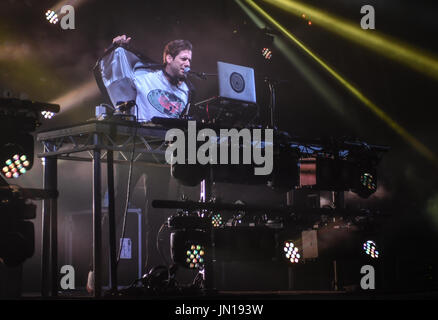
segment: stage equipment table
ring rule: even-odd
[[[38,141],[43,144],[43,152],[37,155],[42,158],[44,169],[43,184],[44,190],[57,190],[57,160],[88,161],[92,162],[93,170],[93,205],[92,209],[93,217],[93,268],[95,280],[94,297],[100,297],[102,293],[102,239],[101,220],[102,210],[101,167],[102,161],[107,163],[108,202],[110,249],[110,281],[112,290],[117,288],[115,225],[114,198],[114,162],[129,164],[134,146],[135,146],[133,162],[150,165],[167,166],[164,155],[166,150],[165,135],[167,130],[159,126],[126,121],[93,120],[75,125],[38,132],[36,136]],[[57,199],[43,200],[42,227],[42,297],[48,297],[51,290],[51,296],[57,296],[58,291],[57,238]],[[114,161],[114,153],[120,153],[118,159]]]

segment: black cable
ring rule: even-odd
[[[129,202],[131,190],[131,181],[133,165],[135,153],[135,142],[137,135],[137,125],[135,125],[134,130],[133,146],[129,169],[128,178],[128,183],[127,190],[125,207],[124,211],[123,220],[122,232],[121,236],[122,242],[119,246],[119,250],[116,265],[117,266],[120,260],[121,252],[123,245],[123,240],[125,235],[126,229],[127,214],[129,205]],[[136,110],[136,119],[138,116],[138,108],[137,104],[135,104]]]
[[[143,175],[143,185],[145,193],[144,195],[145,199],[144,206],[144,221],[143,225],[145,226],[145,242],[146,254],[145,258],[144,267],[146,270],[149,260],[149,236],[150,232],[149,217],[149,202],[147,196],[147,189],[146,180]]]

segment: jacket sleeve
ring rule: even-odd
[[[139,64],[140,60],[136,55],[121,47],[117,47],[99,60],[99,71],[101,79],[111,101],[114,106],[120,101],[136,100],[136,96],[137,94],[135,85],[133,80],[134,78],[134,66]]]

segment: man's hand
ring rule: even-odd
[[[131,41],[131,37],[127,37],[126,35],[120,35],[122,36],[118,36],[113,39],[113,44],[127,44]]]

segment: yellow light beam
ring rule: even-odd
[[[249,5],[268,21],[280,31],[290,40],[297,45],[320,65],[346,88],[350,92],[399,135],[403,138],[422,155],[438,166],[438,157],[429,149],[406,130],[375,104],[362,94],[359,89],[356,88],[330,66],[326,63],[309,49],[298,39],[265,11],[251,0],[245,0]]]
[[[288,42],[281,37],[274,36],[274,47],[283,54],[296,71],[300,73],[301,75],[326,102],[329,107],[344,117],[348,117],[350,123],[358,120],[353,119],[352,115],[345,112],[346,108],[341,98],[331,89],[329,84],[302,59],[291,47]],[[258,28],[262,29],[266,27],[266,23],[251,10],[247,5],[243,4],[241,0],[236,0],[236,2],[240,7],[248,16]]]
[[[263,0],[264,2],[269,3],[297,16],[301,17],[303,13],[311,17],[313,24],[317,24],[338,35],[370,49],[386,57],[397,61],[415,70],[438,80],[438,58],[421,50],[386,35],[379,33],[375,30],[363,30],[360,26],[360,21],[353,23],[345,19],[327,13],[308,5],[292,0]]]
[[[93,78],[72,90],[50,102],[51,103],[60,105],[60,113],[64,112],[82,103],[87,100],[98,96],[100,92],[99,91],[95,79]]]
[[[32,52],[31,48],[28,44],[24,43],[17,44],[13,44],[7,43],[9,44],[1,45],[0,48],[0,61],[20,60],[31,56]]]

